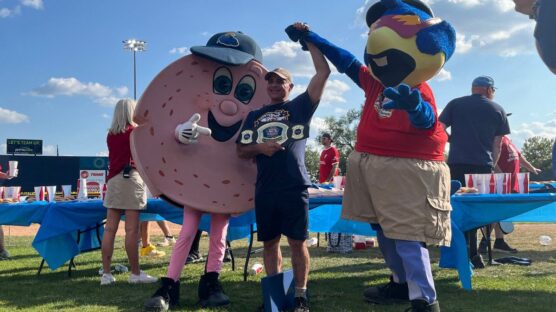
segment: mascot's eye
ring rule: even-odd
[[[240,101],[245,104],[248,104],[254,95],[256,87],[255,79],[251,76],[244,76],[240,81],[236,87],[234,96]]]
[[[232,88],[232,75],[229,69],[225,67],[220,67],[215,71],[213,79],[213,91],[217,94],[226,95],[230,93]]]

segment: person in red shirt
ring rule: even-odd
[[[116,104],[111,125],[107,137],[109,164],[107,179],[107,189],[103,204],[107,209],[106,225],[102,245],[102,251],[103,273],[99,284],[104,285],[114,284],[116,280],[111,273],[111,263],[114,246],[114,241],[122,213],[126,215],[125,230],[125,247],[131,269],[131,274],[129,278],[129,283],[155,283],[157,279],[140,270],[137,242],[139,237],[139,217],[140,211],[146,209],[146,190],[142,179],[135,167],[131,153],[130,136],[135,126],[132,119],[135,111],[135,101],[128,99],[122,99]]]
[[[320,156],[319,177],[319,183],[327,183],[332,182],[334,176],[339,176],[339,162],[340,158],[339,151],[332,144],[333,140],[330,133],[324,133],[321,137],[321,142],[324,146],[324,150],[322,151]]]
[[[520,167],[522,166],[530,172],[534,174],[539,174],[541,170],[532,166],[511,141],[509,137],[506,135],[502,137],[499,158],[495,168],[497,172],[508,173],[512,173],[511,177],[512,193],[518,193],[519,189],[517,175],[520,171]],[[490,227],[495,229],[495,241],[493,245],[493,249],[503,252],[517,253],[517,249],[510,247],[504,239],[504,234],[497,223]],[[484,236],[479,244],[479,253],[487,253],[487,242]]]

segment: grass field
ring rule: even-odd
[[[41,259],[31,245],[32,237],[11,237],[9,249],[13,257],[7,261],[0,261],[0,311],[140,311],[143,303],[157,289],[157,285],[131,285],[127,283],[128,273],[115,275],[118,280],[116,285],[105,287],[99,286],[100,250],[80,255],[76,259],[77,269],[71,278],[67,277],[66,266],[53,272],[46,268],[40,276],[35,275]],[[530,224],[518,224],[514,233],[506,238],[509,243],[520,250],[518,256],[531,258],[534,264],[526,267],[511,265],[496,266],[477,271],[473,279],[474,290],[470,293],[461,289],[455,270],[438,269],[438,250],[432,247],[433,270],[442,311],[556,311],[556,242],[549,246],[541,246],[538,242],[539,235],[547,234],[556,238],[556,225]],[[312,259],[309,285],[312,311],[404,311],[406,305],[382,306],[371,306],[362,300],[362,289],[372,284],[387,282],[389,274],[377,248],[354,252],[349,255],[328,254],[324,248],[325,242],[321,239],[321,248],[311,247],[310,251]],[[250,276],[247,282],[243,282],[242,272],[247,242],[243,240],[232,244],[236,258],[237,270],[232,272],[230,264],[225,264],[221,277],[224,288],[233,303],[220,311],[254,311],[261,302],[260,279],[262,275]],[[205,265],[195,264],[186,266],[182,275],[181,304],[180,311],[201,311],[197,303],[197,283]],[[161,276],[165,274],[171,248],[163,248],[168,255],[158,259],[141,259],[142,269],[155,276]],[[113,263],[127,264],[122,238],[118,237]],[[251,263],[262,262],[259,254],[255,254]],[[206,239],[202,239],[201,251],[207,251]],[[289,257],[288,249],[283,247],[284,255]],[[287,258],[284,266],[290,267]]]

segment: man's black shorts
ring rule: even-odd
[[[271,192],[260,192],[256,194],[255,201],[258,241],[270,241],[282,234],[292,239],[299,240],[304,240],[308,238],[308,218],[309,196],[306,188],[297,188],[288,190]]]

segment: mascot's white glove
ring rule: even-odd
[[[200,114],[196,113],[186,122],[178,125],[175,130],[175,137],[180,143],[187,144],[197,143],[197,139],[200,134],[207,135],[211,136],[211,129],[204,127],[198,125],[197,123],[201,118]]]

